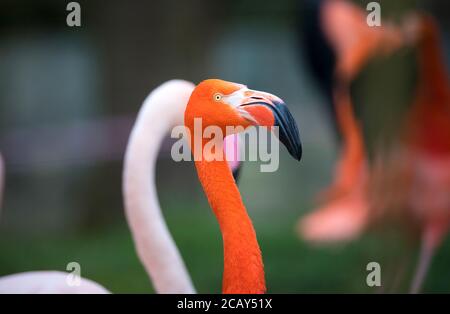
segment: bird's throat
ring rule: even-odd
[[[205,160],[204,155],[202,159],[195,162],[199,178],[205,192],[207,198],[216,216],[219,223],[223,239],[224,247],[223,293],[265,293],[265,286],[264,272],[261,252],[257,240],[254,228],[243,203],[237,186],[226,161],[221,161],[215,160],[211,161]]]

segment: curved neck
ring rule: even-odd
[[[195,293],[191,280],[178,250],[164,220],[158,200],[155,185],[155,166],[158,152],[162,141],[170,127],[175,124],[177,119],[181,123],[185,106],[193,87],[188,86],[184,94],[180,95],[174,88],[178,86],[168,84],[153,92],[144,103],[139,113],[138,118],[131,133],[125,155],[123,175],[123,191],[126,215],[131,229],[136,249],[141,261],[152,280],[155,290],[159,293]],[[162,100],[167,99],[167,93],[177,99],[166,105]]]
[[[333,94],[336,110],[337,121],[344,140],[344,154],[354,161],[354,163],[359,165],[365,158],[365,153],[364,140],[362,136],[362,131],[357,119],[353,110],[353,106],[350,95],[349,87],[347,85],[334,89]]]
[[[237,186],[226,161],[207,161],[203,155],[203,159],[195,162],[199,178],[207,198],[219,223],[223,239],[224,251],[223,293],[264,293],[266,289],[265,286],[264,271],[261,253],[257,240],[254,228],[243,203]]]

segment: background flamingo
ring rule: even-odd
[[[439,43],[437,27],[431,18],[420,16],[420,18],[410,18],[404,23],[401,36],[398,29],[386,39],[396,39],[393,43],[411,44],[415,41],[419,48],[419,82],[415,103],[408,114],[409,120],[404,136],[406,143],[406,151],[397,156],[380,156],[382,162],[370,172],[382,187],[381,192],[377,189],[370,198],[376,213],[369,213],[373,221],[388,216],[394,217],[399,213],[404,220],[412,220],[419,224],[422,231],[422,244],[417,268],[410,292],[418,292],[423,281],[434,251],[446,234],[449,224],[448,212],[449,178],[450,163],[447,155],[449,139],[448,120],[449,103],[448,80]],[[339,201],[330,203],[338,206],[328,206],[308,216],[299,226],[303,235],[309,240],[341,240],[355,237],[364,230],[368,222],[368,212],[363,220],[360,215],[343,215],[353,208],[369,208],[369,200],[365,197],[362,204],[360,200],[351,202]],[[344,72],[344,77],[352,77],[351,73],[357,73],[358,63],[363,64],[364,56],[371,57],[368,53],[364,54],[364,45],[359,48],[356,46],[347,48],[350,52],[340,68],[349,70]],[[328,18],[329,28],[334,34],[335,49],[345,56],[345,36],[350,33],[339,32],[339,28],[346,23],[333,23],[333,18]],[[337,7],[344,1],[329,1],[328,8]],[[354,186],[361,191],[355,180],[349,180],[349,186]],[[340,233],[333,232],[333,223],[340,226]],[[367,33],[364,42],[366,47],[370,46]],[[329,10],[329,16],[335,15],[339,17],[338,13]],[[394,196],[388,189],[394,189],[399,192]],[[395,158],[393,164],[382,159]],[[352,65],[352,53],[357,62]],[[349,30],[357,29],[354,24]],[[357,36],[348,36],[354,40]],[[384,51],[393,51],[390,47]],[[347,178],[356,178],[347,174]],[[395,168],[404,169],[400,171],[394,170]],[[349,218],[356,223],[349,223]],[[359,228],[351,228],[356,224]],[[348,119],[346,125],[351,125]],[[345,15],[343,10],[341,17]],[[388,175],[391,171],[394,175]],[[352,15],[347,13],[348,18]]]
[[[194,86],[190,81],[173,80],[162,85],[153,91],[144,102],[140,110],[138,117],[132,130],[125,154],[123,173],[123,192],[125,209],[137,252],[152,281],[155,288],[159,293],[194,293],[195,291],[180,254],[166,225],[160,209],[154,182],[156,158],[161,142],[171,128],[182,123],[183,114]]]
[[[317,14],[321,14],[325,36],[337,54],[336,69],[338,81],[342,82],[353,78],[360,70],[363,64],[373,56],[374,51],[391,52],[404,44],[417,44],[419,48],[419,75],[418,91],[405,134],[408,153],[402,155],[398,162],[410,164],[404,172],[394,171],[389,163],[373,171],[385,187],[374,194],[377,199],[372,206],[385,208],[402,207],[413,212],[403,212],[403,217],[408,216],[420,224],[422,231],[422,244],[417,268],[410,292],[418,292],[435,249],[442,240],[448,229],[449,221],[447,210],[449,206],[447,199],[449,182],[449,163],[447,155],[449,139],[448,123],[449,84],[439,43],[437,27],[430,17],[423,16],[407,19],[401,29],[390,26],[384,33],[371,30],[364,22],[364,16],[362,10],[345,1],[335,1],[324,1],[316,6]],[[321,209],[312,213],[299,223],[299,231],[307,239],[314,241],[340,241],[356,237],[365,229],[369,221],[369,204],[367,197],[358,197],[361,193],[351,193],[349,197],[329,202]],[[336,179],[332,185],[331,192],[344,191],[346,186],[360,192],[362,190],[354,171],[359,162],[350,163],[350,156],[361,156],[364,160],[363,150],[362,141],[350,141],[352,132],[347,132],[343,129],[344,150],[353,153],[343,154],[337,168]],[[354,118],[343,120],[343,116],[352,117],[352,112],[348,110],[347,115],[339,114],[339,107],[343,113],[345,106],[336,106],[338,126],[345,122],[350,130]],[[404,201],[398,194],[394,199],[379,201],[387,196],[389,187],[397,190],[400,194],[411,193]],[[379,208],[370,217],[377,220],[381,217],[396,216],[395,212],[380,214]],[[353,133],[361,138],[363,134],[354,126]],[[340,98],[346,100],[350,105],[350,96]],[[385,173],[394,172],[394,179]],[[334,100],[337,105],[339,99],[335,94]],[[405,169],[394,162],[394,167]],[[378,43],[379,49],[373,49]],[[357,195],[356,199],[352,199],[352,195]],[[391,180],[396,183],[387,184]],[[365,213],[359,209],[365,209]]]
[[[323,205],[298,221],[297,230],[300,235],[307,240],[315,242],[321,242],[348,241],[360,235],[367,226],[369,215],[369,208],[365,194],[367,171],[365,146],[360,123],[355,116],[350,93],[350,84],[365,66],[369,60],[380,55],[386,56],[399,49],[404,41],[400,29],[383,20],[382,27],[368,27],[366,20],[366,13],[358,6],[350,2],[342,0],[328,0],[308,2],[310,10],[306,13],[312,15],[312,21],[307,25],[314,25],[314,37],[314,41],[307,41],[307,48],[313,51],[308,54],[319,82],[329,97],[328,105],[332,107],[333,119],[342,138],[342,145],[340,155],[334,169],[334,179],[327,189],[320,193],[319,201]],[[315,54],[319,47],[323,51]]]
[[[370,188],[372,192],[370,199],[374,220],[392,218],[402,225],[407,222],[407,231],[412,234],[420,233],[421,245],[417,266],[410,289],[413,294],[419,292],[435,251],[447,233],[450,225],[450,127],[448,123],[450,116],[450,94],[448,77],[440,43],[438,28],[433,18],[423,13],[413,13],[404,18],[403,31],[409,43],[417,46],[418,79],[412,104],[406,108],[403,119],[398,122],[400,137],[393,147],[383,152],[379,152],[371,174],[372,180]]]

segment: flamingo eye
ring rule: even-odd
[[[218,93],[216,93],[215,95],[214,93],[213,99],[216,101],[220,101],[222,99],[222,95]]]

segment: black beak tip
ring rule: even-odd
[[[288,151],[293,158],[300,161],[302,157],[302,146],[298,129],[296,122],[292,115],[285,104],[281,102],[277,102],[279,103],[274,103],[274,107],[273,111],[275,116],[275,125],[279,127],[279,138],[281,142],[285,145]]]
[[[281,136],[280,139],[286,147],[291,156],[298,161],[300,161],[302,157],[302,146],[300,142],[300,140],[297,142],[293,144],[291,143],[294,141],[285,141],[281,140]]]
[[[292,157],[299,161],[301,160],[302,156],[302,145],[300,144],[299,146],[295,148],[296,149],[289,153],[293,156]]]

